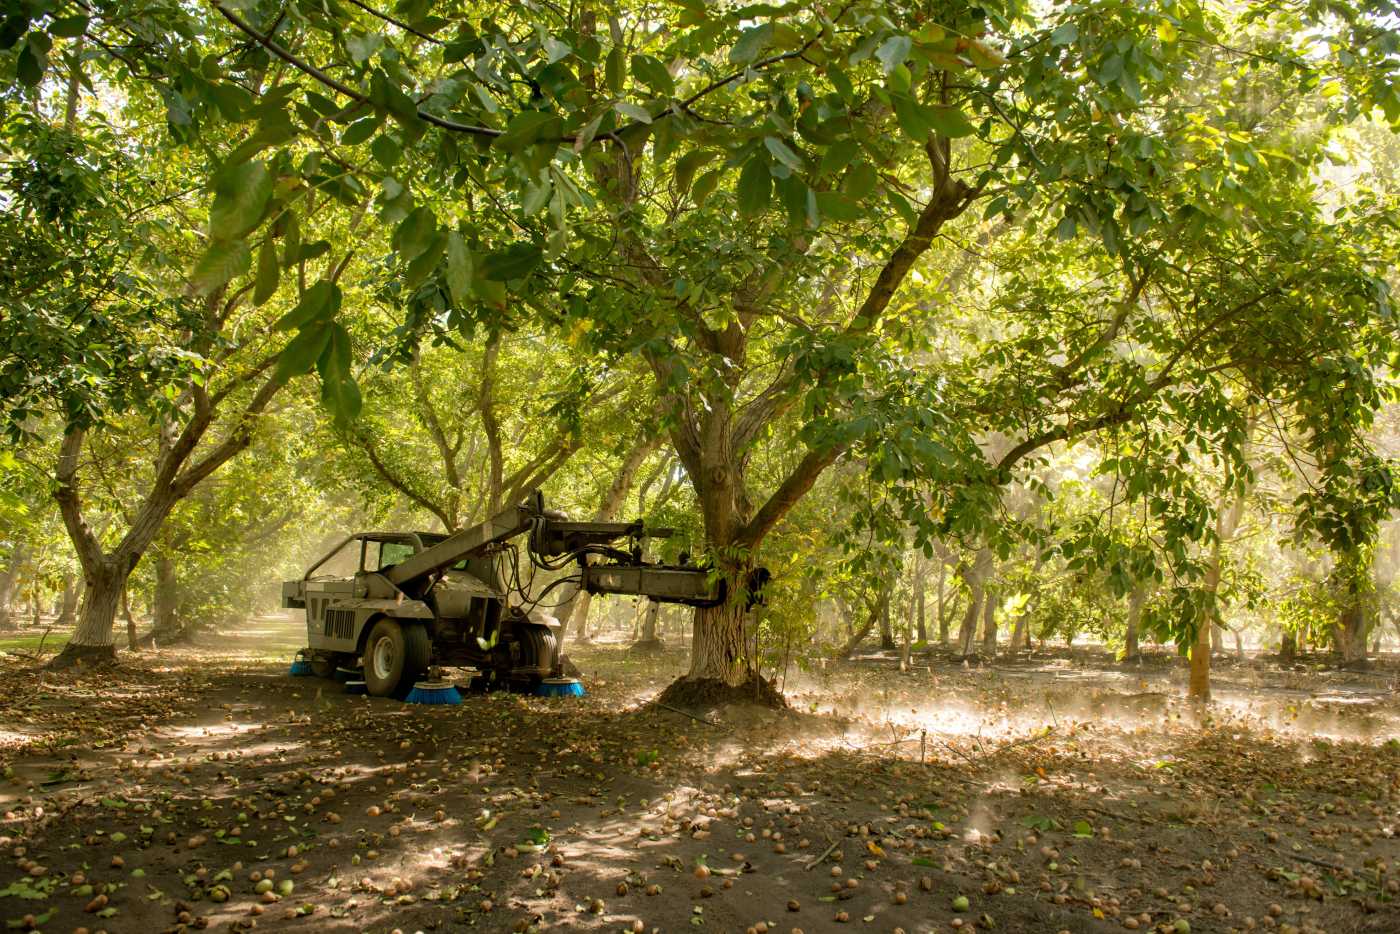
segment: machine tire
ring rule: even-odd
[[[554,634],[548,627],[537,625],[521,625],[517,630],[520,647],[520,666],[524,668],[546,668],[546,675],[530,675],[532,681],[544,677],[555,668],[557,660],[557,640]]]
[[[402,624],[392,619],[380,619],[374,625],[365,644],[364,659],[364,674],[367,692],[370,696],[402,698],[407,695],[429,664],[431,653],[431,642],[425,628],[419,624]]]

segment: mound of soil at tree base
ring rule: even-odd
[[[106,665],[116,664],[116,649],[114,644],[99,646],[83,646],[69,642],[64,649],[44,666],[47,670],[58,671],[76,667],[94,668]]]
[[[629,645],[629,652],[641,654],[657,654],[665,651],[665,643],[660,638],[640,640]]]
[[[754,673],[746,682],[739,685],[730,685],[719,679],[700,679],[680,678],[667,687],[654,701],[658,704],[693,711],[708,711],[732,705],[751,705],[774,709],[788,709],[786,700],[770,681]]]

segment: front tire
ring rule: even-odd
[[[372,696],[403,698],[411,691],[415,683],[426,670],[430,661],[431,643],[425,628],[418,624],[402,624],[392,619],[380,619],[374,625],[367,640],[364,655],[364,675],[367,693]]]

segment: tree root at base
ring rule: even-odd
[[[681,678],[669,685],[656,699],[658,703],[673,707],[692,710],[711,709],[729,705],[754,705],[775,709],[786,709],[788,705],[784,697],[774,686],[772,682],[757,675],[751,675],[747,681],[739,685],[731,685],[720,679],[705,678],[699,679]]]

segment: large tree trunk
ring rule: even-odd
[[[691,662],[687,678],[692,681],[718,681],[730,687],[736,687],[745,683],[751,675],[751,663],[746,649],[745,626],[747,615],[742,595],[734,593],[735,588],[730,586],[727,599],[718,606],[695,608],[694,615]]]
[[[1354,594],[1349,606],[1344,609],[1335,633],[1335,644],[1342,665],[1349,667],[1365,667],[1367,663],[1367,646],[1366,641],[1369,634],[1370,622],[1364,594]]]
[[[133,564],[113,558],[104,558],[87,571],[86,594],[73,636],[53,663],[57,667],[65,667],[76,664],[97,663],[114,660],[116,653],[113,636],[114,623],[123,590]]]
[[[1140,657],[1139,638],[1139,630],[1143,608],[1146,598],[1146,589],[1143,584],[1137,583],[1129,595],[1129,603],[1123,656],[1124,660],[1134,660]]]

